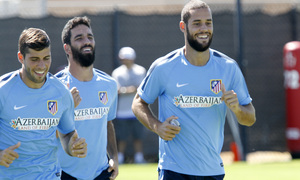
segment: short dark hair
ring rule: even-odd
[[[45,31],[38,28],[29,28],[23,30],[19,38],[18,50],[19,50],[21,54],[25,57],[25,54],[29,52],[29,48],[38,51],[42,50],[45,48],[50,47],[50,39],[46,32]]]
[[[86,16],[82,17],[75,17],[69,20],[64,27],[63,31],[62,32],[62,43],[65,44],[71,44],[71,30],[77,26],[83,24],[81,25],[85,25],[90,28],[91,28],[91,20]]]
[[[190,11],[191,10],[204,8],[208,8],[208,9],[210,8],[207,3],[204,2],[200,0],[190,0],[183,8],[181,12],[181,21],[182,21],[187,24],[190,17],[191,16]]]

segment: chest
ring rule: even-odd
[[[16,94],[11,92],[6,99],[5,104],[0,114],[0,117],[4,123],[8,126],[12,127],[13,129],[24,130],[48,130],[49,128],[57,126],[59,124],[60,118],[65,110],[64,102],[60,96],[52,94],[46,93],[30,93],[20,92]]]
[[[224,71],[218,70],[214,68],[206,69],[202,68],[204,69],[182,69],[182,73],[175,73],[174,78],[170,78],[164,82],[166,82],[166,88],[165,92],[170,95],[173,96],[177,96],[181,94],[185,95],[206,96],[220,96],[222,95],[221,90],[221,83],[230,84],[231,80],[231,75],[228,73]]]

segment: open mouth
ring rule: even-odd
[[[92,51],[92,47],[84,47],[83,49],[82,47],[82,52],[87,53],[91,53]]]
[[[39,76],[43,76],[45,73],[45,71],[35,71],[35,73]]]
[[[200,34],[196,36],[198,37],[197,38],[204,40],[208,39],[210,37],[206,34]]]

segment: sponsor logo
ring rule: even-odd
[[[211,91],[215,93],[216,94],[217,94],[221,91],[221,87],[222,81],[221,79],[213,79],[211,80],[210,81],[210,85]]]
[[[97,108],[90,108],[82,109],[78,109],[74,111],[75,119],[76,121],[85,120],[95,119],[99,119],[108,114],[109,110],[109,107],[99,107]]]
[[[47,103],[47,108],[49,112],[53,115],[55,115],[56,114],[58,110],[57,101],[55,100],[48,100]]]
[[[13,119],[10,124],[11,126],[12,127],[17,130],[47,130],[54,126],[57,126],[59,123],[59,118],[24,118],[18,117],[17,119]]]
[[[98,94],[100,102],[104,104],[105,106],[107,104],[108,100],[107,92],[105,91],[99,91]]]
[[[188,83],[182,84],[177,83],[176,86],[177,87],[179,88],[184,86],[188,85]]]
[[[14,110],[18,110],[23,108],[27,106],[27,105],[22,106],[18,106],[18,108],[15,104],[14,109]]]
[[[210,107],[214,105],[222,104],[221,97],[207,96],[183,96],[182,94],[178,95],[180,96],[174,97],[174,103],[176,106],[177,108],[178,106],[181,108],[199,108]]]

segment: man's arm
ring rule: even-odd
[[[171,140],[180,132],[181,128],[177,126],[171,125],[170,122],[173,119],[177,119],[177,117],[176,116],[172,116],[166,119],[163,123],[158,120],[153,114],[150,109],[148,104],[137,94],[135,95],[132,105],[132,110],[135,115],[140,122],[146,127],[153,132],[159,135],[162,139],[167,140]]]
[[[79,138],[76,130],[73,131],[67,134],[64,134],[58,131],[59,136],[62,146],[67,154],[74,157],[82,158],[86,157],[87,151],[87,145],[84,138]]]
[[[113,125],[112,121],[108,121],[107,126],[107,150],[109,157],[109,172],[113,171],[113,172],[110,178],[111,179],[113,180],[114,179],[118,176],[119,171],[118,170],[118,153],[116,140],[114,124]]]
[[[233,90],[227,91],[226,92],[225,86],[223,83],[221,86],[222,95],[222,99],[225,103],[228,108],[232,110],[236,116],[238,121],[241,125],[250,126],[251,126],[256,122],[255,109],[251,102],[249,105],[240,105],[238,100],[237,95]]]

